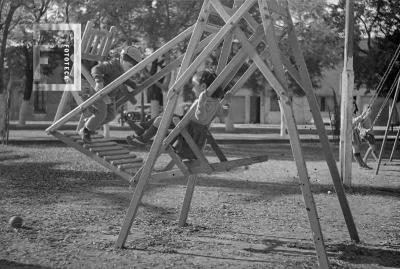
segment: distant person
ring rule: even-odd
[[[119,59],[115,59],[97,64],[90,70],[95,81],[95,91],[97,92],[123,74],[143,59],[139,49],[133,46],[129,46],[121,51]],[[126,89],[126,85],[132,88],[136,88],[136,83],[131,80],[127,80],[127,81],[109,94],[93,103],[95,110],[92,116],[87,119],[84,127],[80,130],[80,134],[84,142],[87,143],[91,141],[91,134],[102,125],[114,119],[117,114],[115,102],[122,97]]]
[[[352,130],[352,148],[354,157],[356,160],[359,166],[359,168],[366,169],[373,169],[367,165],[361,157],[360,148],[362,141],[362,139],[360,133],[360,129],[358,128],[359,124],[369,116],[371,112],[370,108],[366,109],[361,115],[357,116],[358,110],[359,112],[358,107],[355,101],[353,99],[353,109]]]

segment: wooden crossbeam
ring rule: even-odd
[[[226,172],[231,170],[237,167],[246,166],[262,162],[268,161],[268,155],[261,155],[263,156],[258,156],[239,159],[232,160],[228,161],[214,163],[210,163],[211,167],[215,173],[222,172]],[[185,176],[180,169],[175,169],[173,170],[163,172],[159,172],[151,174],[151,178],[154,180],[164,179],[167,178],[180,177]],[[189,163],[185,163],[191,174],[207,174],[203,167],[201,163],[197,161],[193,161]]]

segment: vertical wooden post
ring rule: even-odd
[[[341,107],[341,121],[340,144],[340,165],[341,177],[344,184],[350,187],[351,184],[352,154],[352,103],[354,82],[353,59],[353,50],[354,28],[354,0],[346,0],[346,12],[345,35],[344,63],[342,72]]]

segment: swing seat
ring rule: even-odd
[[[201,149],[203,148],[205,144],[207,139],[209,126],[207,125],[202,125],[197,123],[193,121],[192,121],[187,125],[186,129],[187,131],[193,139],[197,146]],[[194,153],[182,135],[178,135],[176,142],[174,143],[173,148],[178,155],[178,156],[182,158],[182,159],[193,160],[197,159]]]

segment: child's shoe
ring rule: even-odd
[[[79,133],[84,143],[90,143],[91,141],[91,132],[85,127],[83,127],[80,131]]]

